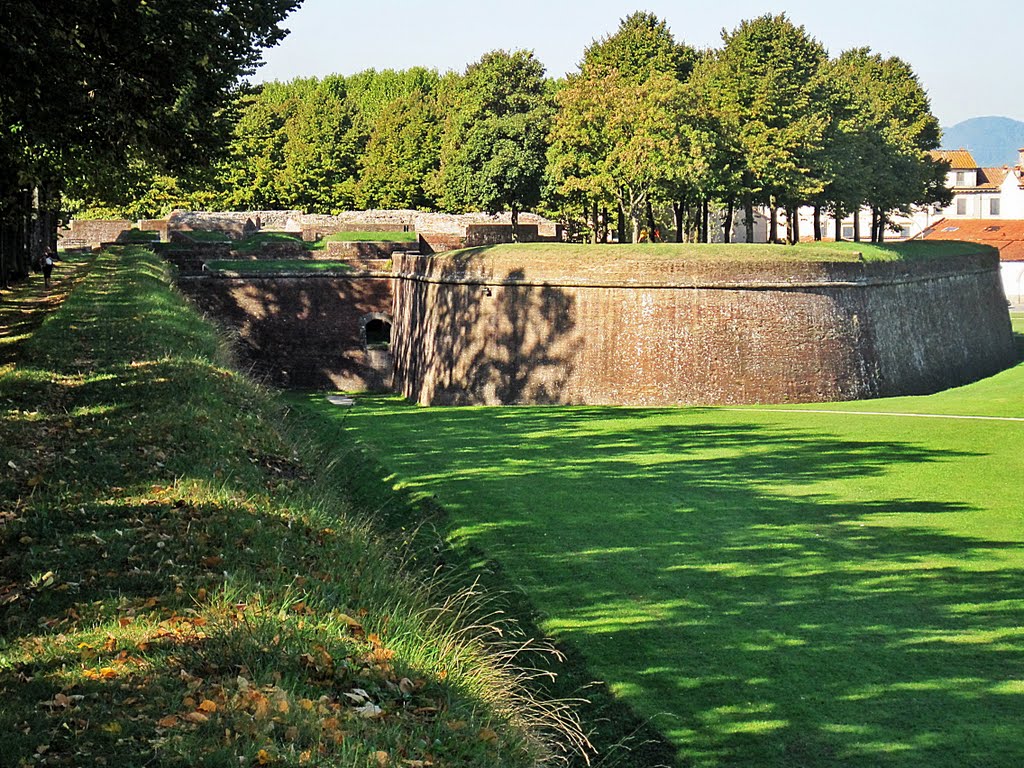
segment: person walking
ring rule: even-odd
[[[54,256],[51,249],[47,248],[45,251],[43,256],[42,267],[44,279],[44,288],[49,290],[50,280],[52,274],[54,263]]]

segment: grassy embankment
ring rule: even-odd
[[[462,258],[474,255],[514,255],[519,252],[531,256],[558,259],[585,259],[597,255],[613,259],[641,258],[737,261],[791,261],[886,262],[935,258],[976,253],[995,250],[987,246],[953,241],[932,242],[910,241],[881,245],[846,242],[803,243],[791,247],[760,244],[695,244],[653,243],[591,246],[571,243],[541,243],[507,244],[475,247],[447,253],[443,256]]]
[[[1024,539],[1020,479],[1024,474],[1024,363],[986,380],[930,396],[806,407],[637,409],[588,407],[418,408],[393,397],[362,397],[345,417],[315,396],[308,401],[322,420],[360,439],[397,488],[396,511],[406,495],[441,504],[440,535],[469,562],[529,597],[541,627],[578,652],[584,665],[674,742],[681,765],[946,767],[1024,764],[1024,680]],[[1007,419],[929,418],[943,414]]]
[[[376,537],[365,515],[344,501],[337,462],[314,451],[300,433],[289,431],[272,397],[230,369],[217,336],[168,286],[161,263],[143,249],[128,247],[98,256],[85,282],[19,348],[19,362],[0,369],[0,596],[0,754],[5,765],[120,765],[524,766],[545,753],[545,727],[566,727],[561,707],[524,698],[521,673],[509,662],[512,644],[494,645],[486,604],[396,566],[406,553],[400,541]]]

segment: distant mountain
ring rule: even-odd
[[[946,149],[964,148],[969,150],[980,167],[999,167],[1005,165],[1015,165],[1018,158],[1018,149],[1024,147],[1024,122],[1004,117],[989,116],[972,118],[943,129],[941,148]]]

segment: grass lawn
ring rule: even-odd
[[[236,273],[245,275],[250,274],[255,274],[289,272],[350,272],[354,270],[350,264],[343,262],[290,259],[269,260],[271,259],[253,260],[212,260],[205,262],[206,268],[211,271]]]
[[[328,242],[416,242],[418,238],[417,232],[385,232],[363,231],[352,231],[330,234],[310,244],[310,249],[321,250],[326,248]]]
[[[526,768],[534,765],[549,741],[569,746],[580,741],[563,706],[523,696],[520,671],[479,597],[455,594],[431,575],[409,566],[402,539],[377,535],[368,512],[348,502],[336,465],[287,420],[275,396],[232,369],[221,336],[170,287],[165,265],[147,248],[127,246],[60,262],[49,292],[35,275],[0,298],[0,567],[0,766],[325,767],[445,766]]]
[[[592,673],[673,741],[680,766],[1007,766],[1024,764],[1024,450],[1024,421],[928,418],[894,414],[954,414],[1024,418],[1023,364],[987,380],[931,396],[809,407],[640,409],[581,407],[420,408],[393,397],[360,397],[350,411],[330,407],[318,396],[307,401],[358,437],[404,493],[433,497],[447,510],[445,535],[468,560],[529,597],[544,629],[581,654]]]
[[[593,245],[570,243],[528,243],[481,246],[448,252],[441,256],[459,259],[479,254],[494,256],[523,253],[534,257],[560,259],[584,259],[600,256],[604,258],[631,258],[709,260],[742,262],[765,261],[805,262],[809,261],[842,262],[888,262],[904,260],[916,260],[973,254],[994,250],[987,246],[967,242],[951,241],[933,242],[910,241],[880,245],[848,242],[832,243],[803,243],[793,246],[736,243],[730,244],[651,243],[608,245]]]

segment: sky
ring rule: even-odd
[[[532,49],[552,77],[575,71],[585,46],[615,31],[620,20],[638,10],[649,11],[666,21],[677,39],[699,48],[720,46],[722,28],[733,30],[743,19],[783,12],[825,46],[833,57],[849,48],[866,46],[885,56],[898,56],[910,64],[929,94],[933,112],[944,127],[972,117],[998,115],[1024,121],[1024,70],[1018,38],[1023,14],[1021,0],[984,0],[975,3],[949,0],[859,0],[854,3],[798,0],[775,4],[748,0],[655,2],[650,0],[639,6],[630,0],[430,0],[418,2],[410,0],[308,0],[283,23],[292,32],[281,44],[265,53],[265,64],[251,80],[255,82],[352,73],[368,69],[406,69],[414,66],[461,71],[491,49]]]

